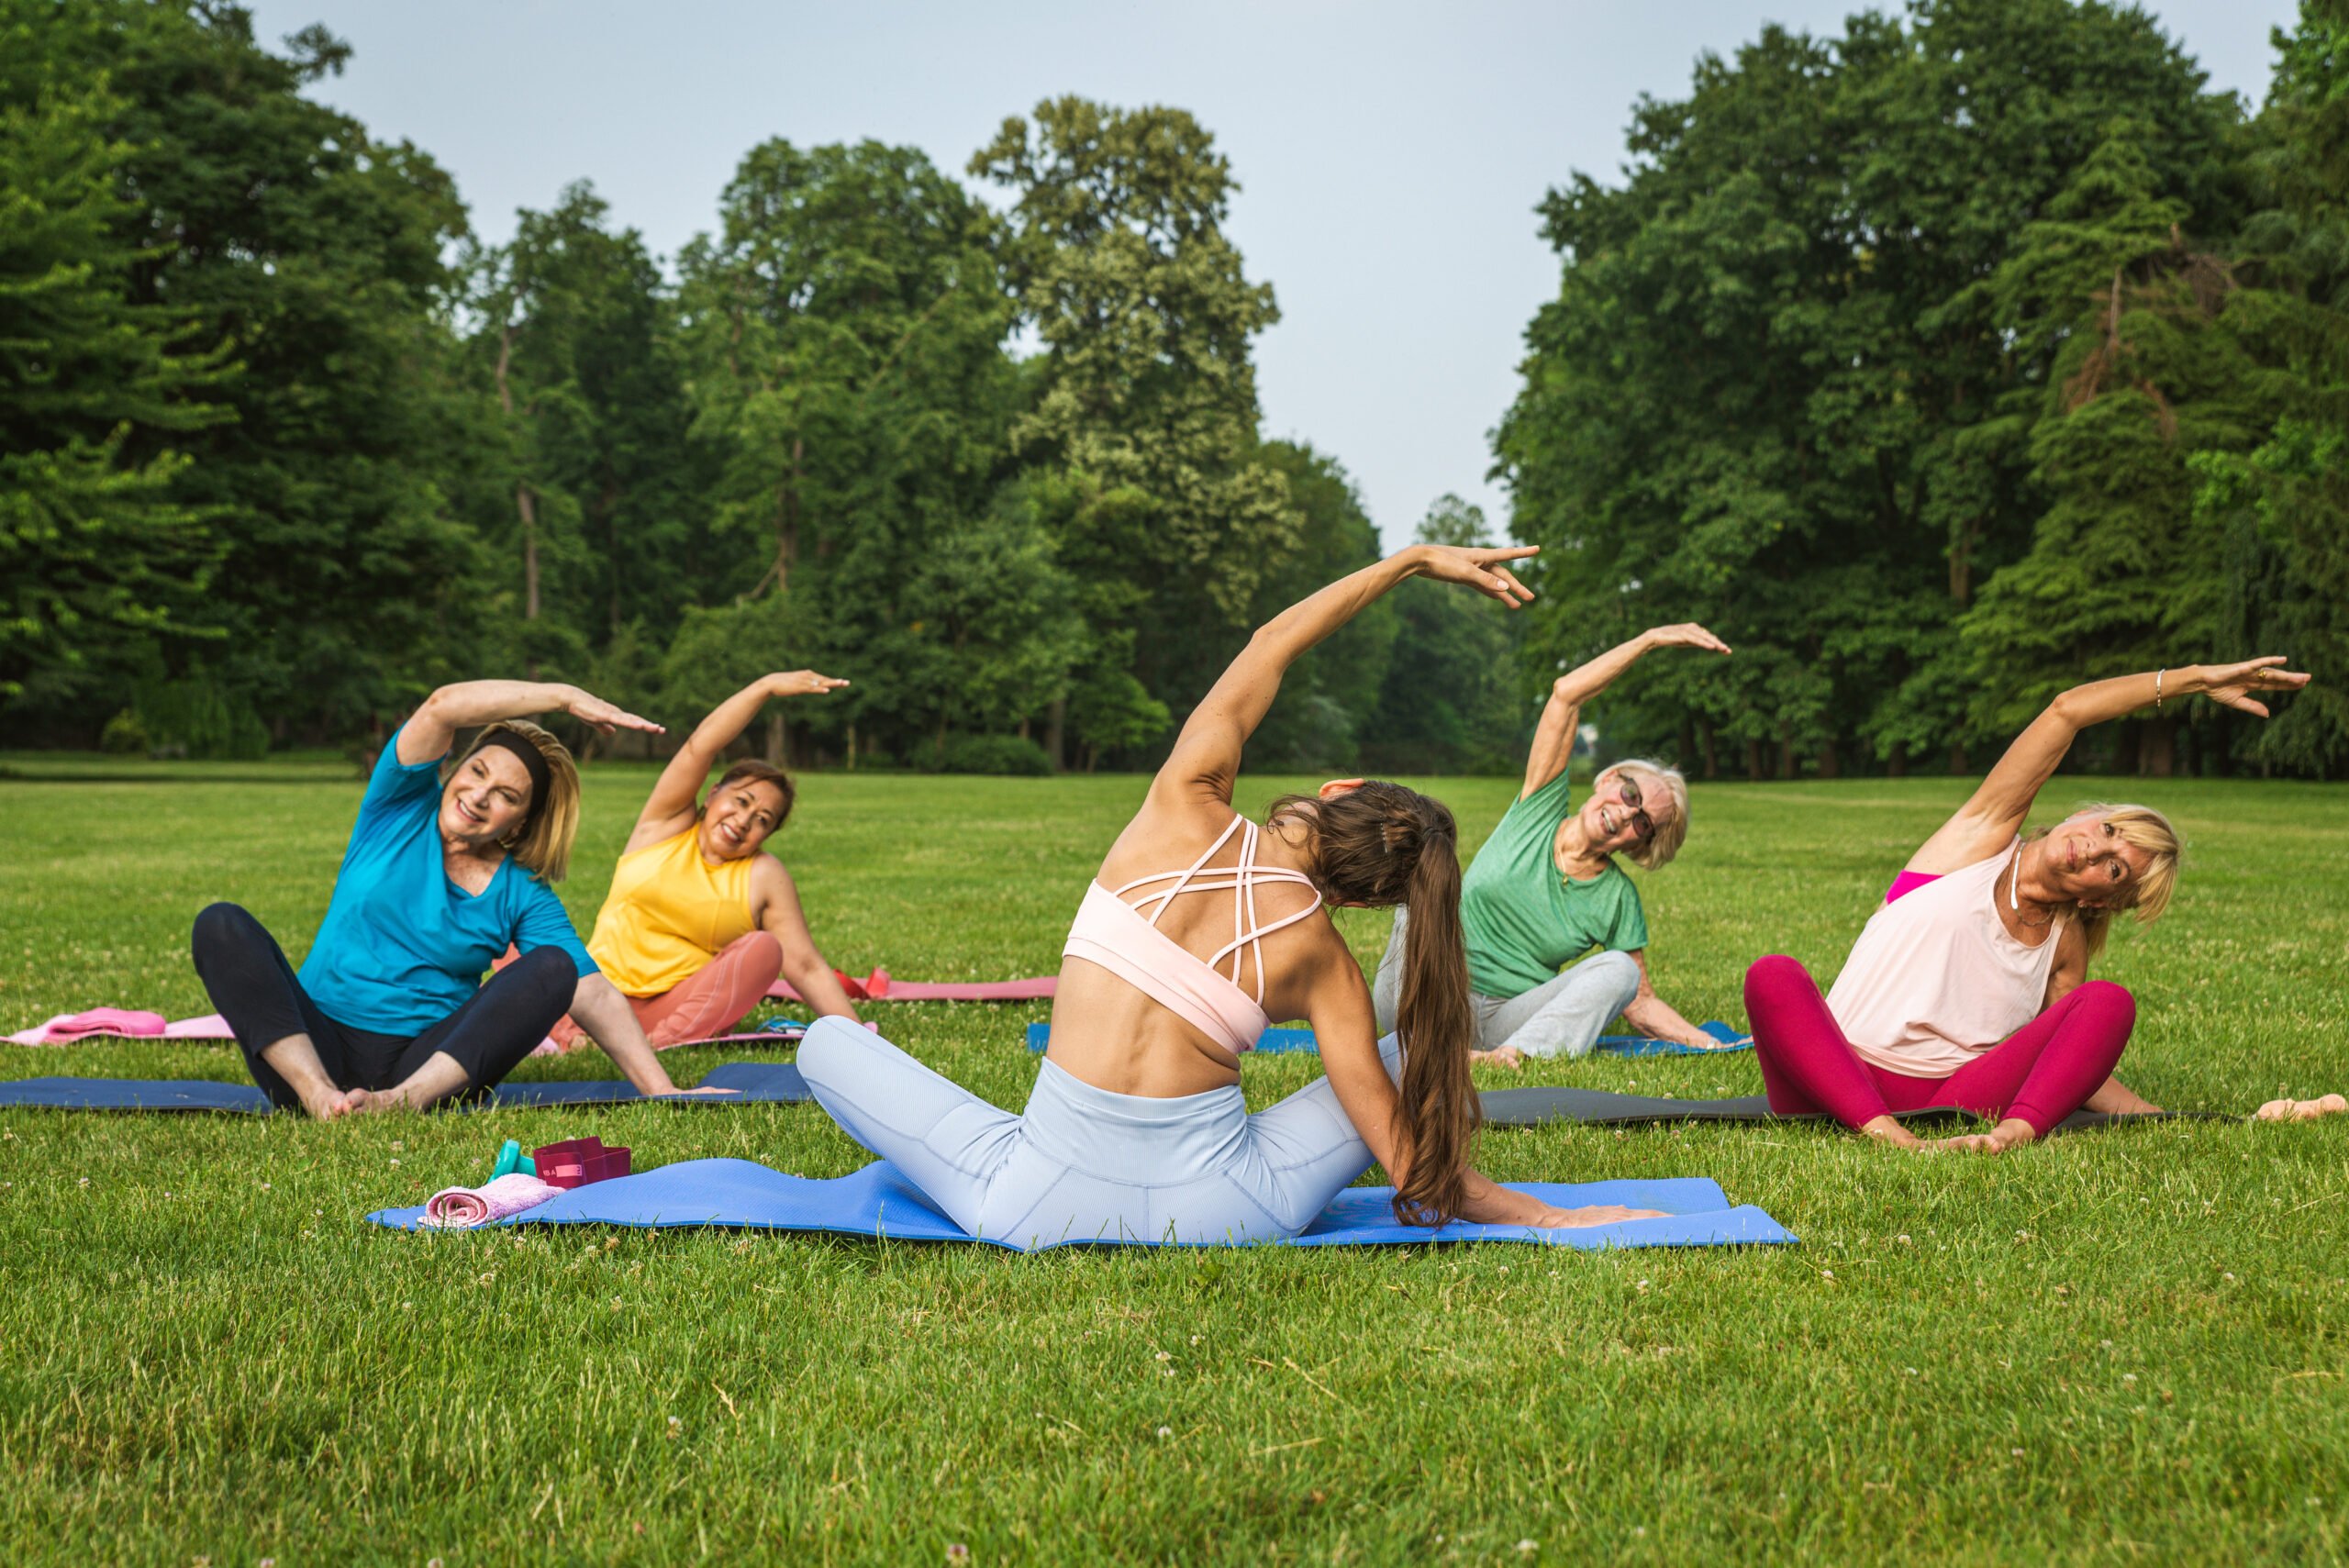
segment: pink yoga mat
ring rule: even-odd
[[[7,1035],[10,1043],[34,1046],[69,1043],[80,1040],[113,1038],[157,1038],[227,1040],[233,1036],[218,1014],[167,1022],[159,1013],[104,1006],[75,1014],[59,1015],[36,1027]]]
[[[994,983],[924,983],[896,980],[885,969],[876,969],[864,977],[851,976],[835,971],[853,1001],[1020,1001],[1051,999],[1056,993],[1056,976],[1045,976]],[[806,1000],[787,981],[778,980],[766,995],[774,999]]]
[[[434,1194],[428,1201],[420,1225],[434,1229],[467,1229],[482,1225],[532,1208],[561,1194],[563,1189],[528,1174],[516,1173],[495,1178],[478,1188],[452,1187]]]

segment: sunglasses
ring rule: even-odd
[[[1617,784],[1619,799],[1624,805],[1631,808],[1631,824],[1637,838],[1643,841],[1653,839],[1655,830],[1653,822],[1647,813],[1642,809],[1642,796],[1638,785],[1630,777],[1619,775]]]

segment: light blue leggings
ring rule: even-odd
[[[958,1225],[973,1234],[1024,1247],[1080,1239],[1214,1242],[1286,1238],[1304,1229],[1374,1162],[1325,1077],[1251,1116],[1238,1084],[1185,1097],[1153,1098],[1102,1091],[1044,1060],[1024,1115],[1015,1116],[982,1100],[861,1026],[828,1017],[810,1027],[797,1062],[818,1104],[859,1143],[895,1165]],[[1388,1072],[1400,1078],[1401,1045],[1392,1035],[1379,1044]]]

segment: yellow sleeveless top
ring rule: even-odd
[[[728,945],[753,929],[749,887],[754,855],[707,866],[700,852],[696,824],[668,840],[621,856],[587,947],[605,975],[624,994],[640,998],[666,993],[696,973]]]

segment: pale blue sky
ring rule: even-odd
[[[1275,284],[1284,317],[1258,344],[1266,433],[1307,439],[1346,464],[1388,541],[1400,542],[1442,491],[1459,491],[1504,521],[1506,500],[1486,480],[1489,431],[1513,397],[1525,327],[1557,279],[1531,208],[1575,169],[1613,178],[1634,98],[1682,95],[1698,52],[1730,52],[1770,20],[1817,33],[1839,33],[1850,3],[1649,0],[1644,4],[1294,0],[1063,0],[604,3],[547,0],[256,0],[256,30],[268,42],[318,20],[355,46],[351,67],[312,90],[384,137],[411,139],[453,172],[484,237],[507,238],[517,206],[545,207],[565,183],[584,177],[664,257],[714,221],[717,198],[744,150],[771,136],[807,145],[866,138],[918,146],[954,173],[1006,117],[1064,92],[1124,106],[1163,102],[1190,109],[1216,136],[1242,186],[1229,224],[1252,277]],[[2171,0],[2148,7],[2223,88],[2258,101],[2269,72],[2268,30],[2294,14],[2288,0]]]

